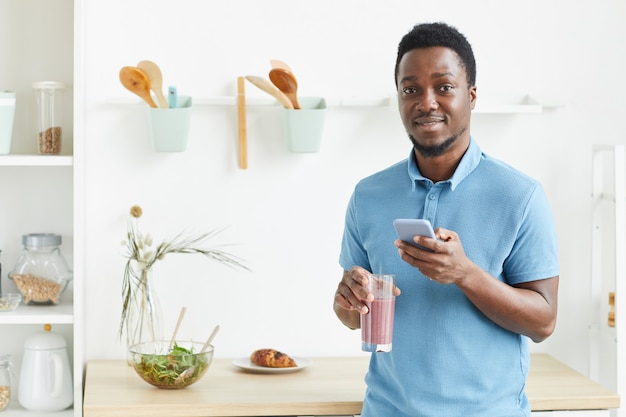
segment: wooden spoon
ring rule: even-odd
[[[271,95],[278,100],[278,102],[288,109],[294,109],[293,104],[289,98],[272,83],[266,79],[258,76],[247,75],[245,78],[257,87]]]
[[[120,81],[127,89],[140,97],[147,102],[150,107],[156,108],[157,106],[150,94],[150,82],[148,76],[141,69],[134,67],[126,66],[121,69],[119,75]]]
[[[141,69],[148,76],[150,83],[150,88],[155,94],[159,102],[159,107],[164,108],[169,108],[168,103],[162,91],[162,73],[158,65],[151,61],[147,60],[143,60],[137,64],[137,68]]]
[[[297,81],[294,75],[289,71],[283,68],[273,68],[269,73],[269,77],[273,84],[287,96],[292,103],[294,109],[301,109],[297,99]]]

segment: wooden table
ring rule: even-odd
[[[242,416],[290,416],[352,415],[360,413],[365,389],[363,378],[367,368],[368,357],[349,357],[345,358],[313,358],[310,366],[296,373],[273,375],[248,373],[235,367],[230,359],[215,359],[207,373],[201,381],[182,390],[171,391],[158,389],[142,381],[124,361],[90,361],[87,366],[84,401],[84,417],[181,417]],[[531,368],[527,384],[527,392],[534,412],[542,410],[602,410],[619,407],[619,396],[547,355],[535,354],[531,356]]]

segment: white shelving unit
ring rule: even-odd
[[[626,161],[625,148],[622,144],[610,146],[594,146],[592,152],[592,223],[591,286],[590,291],[592,310],[592,317],[590,325],[589,345],[590,355],[589,374],[590,378],[616,391],[622,399],[626,398],[626,349],[624,345],[626,340],[626,309],[621,309],[626,299],[626,221]],[[609,293],[615,293],[615,327],[609,326]],[[626,409],[623,407],[617,410],[612,410],[612,417],[626,417]]]
[[[83,351],[82,295],[83,281],[82,249],[83,217],[82,190],[82,147],[80,133],[82,126],[82,90],[80,61],[81,51],[82,0],[0,0],[0,88],[15,91],[17,95],[11,154],[0,156],[0,186],[6,203],[0,211],[0,244],[2,267],[1,285],[3,291],[15,291],[15,286],[7,277],[21,251],[21,236],[26,233],[49,232],[61,234],[63,239],[61,251],[71,264],[73,279],[68,289],[61,297],[61,303],[54,306],[40,306],[20,305],[14,312],[0,312],[0,354],[10,354],[17,379],[12,385],[11,404],[1,413],[2,417],[82,417],[83,373],[84,368]],[[65,337],[73,370],[74,406],[60,412],[46,413],[26,410],[20,406],[17,396],[18,384],[25,339],[33,333],[40,331],[46,323],[52,324],[52,331]],[[66,83],[63,128],[62,151],[61,155],[38,155],[36,146],[35,105],[31,86],[34,81],[57,80]]]

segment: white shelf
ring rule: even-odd
[[[73,156],[53,155],[36,155],[14,154],[10,154],[8,155],[0,155],[0,166],[28,166],[32,167],[39,166],[73,166]]]
[[[7,408],[1,412],[2,417],[65,417],[69,417],[73,416],[74,412],[74,408],[68,408],[68,409],[56,412],[39,412],[31,411],[27,410],[20,406],[17,400],[12,398],[11,402]]]
[[[0,324],[39,324],[43,323],[58,324],[72,324],[74,321],[73,310],[73,306],[71,302],[62,302],[57,305],[20,305],[16,310],[8,312],[0,312]]]
[[[328,107],[389,107],[391,102],[389,98],[385,97],[373,97],[369,98],[324,98]],[[237,96],[231,96],[192,97],[192,106],[215,106],[217,107],[228,106],[236,107],[237,103]],[[280,104],[275,100],[269,97],[246,96],[246,107],[273,107],[280,108]],[[112,105],[136,105],[147,106],[146,102],[136,99],[132,96],[121,98],[118,97],[106,99],[106,103]]]
[[[507,114],[530,113],[541,113],[545,107],[539,104],[482,104],[478,103],[472,113],[479,114]]]
[[[486,114],[507,114],[530,113],[538,113],[548,109],[552,109],[565,106],[559,103],[542,103],[527,94],[518,101],[485,103],[479,101],[473,113]],[[388,96],[368,97],[348,97],[340,98],[324,97],[328,107],[362,108],[373,107],[396,109],[395,93]],[[193,106],[237,106],[237,96],[231,96],[192,97]],[[280,107],[279,103],[271,97],[246,96],[246,107]],[[130,105],[140,105],[147,106],[144,102],[129,94],[129,97],[121,98],[110,98],[106,100],[106,104]]]
[[[479,99],[473,112],[473,113],[484,114],[508,114],[531,113],[539,113],[549,109],[554,109],[565,106],[561,103],[551,103],[540,100],[531,95],[526,95],[518,99],[504,100],[497,102],[490,102],[489,97]]]

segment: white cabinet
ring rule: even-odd
[[[589,339],[590,358],[589,377],[616,391],[622,398],[626,398],[626,369],[623,344],[626,339],[626,326],[623,318],[626,314],[622,309],[626,295],[624,280],[626,273],[626,259],[623,255],[626,251],[626,155],[624,145],[596,146],[592,150],[593,165],[592,178],[592,241],[591,264],[591,296],[592,314]],[[609,293],[614,293],[615,304],[614,315],[614,326],[609,325],[609,315],[611,311],[609,300]],[[626,416],[626,410],[622,407],[611,414],[615,416]]]
[[[45,413],[27,411],[19,405],[17,394],[24,343],[27,337],[43,328],[43,324],[50,323],[53,331],[62,335],[66,340],[73,369],[74,391],[74,406],[54,416],[82,416],[83,351],[82,296],[82,227],[82,201],[75,196],[81,196],[82,182],[80,163],[80,141],[76,122],[81,120],[74,108],[81,109],[75,97],[81,96],[76,88],[75,53],[75,18],[82,2],[78,0],[0,0],[0,90],[16,91],[16,110],[10,155],[0,155],[0,186],[3,204],[0,210],[0,243],[2,270],[1,280],[2,290],[7,292],[17,290],[7,276],[22,251],[21,236],[28,233],[56,233],[62,236],[61,250],[74,272],[74,278],[62,298],[62,302],[55,306],[32,306],[20,305],[16,311],[0,313],[0,354],[12,355],[13,370],[18,379],[12,385],[11,405],[2,413],[2,417],[41,416]],[[60,155],[38,155],[35,107],[32,83],[45,80],[63,81],[67,87],[64,93],[62,150]]]

